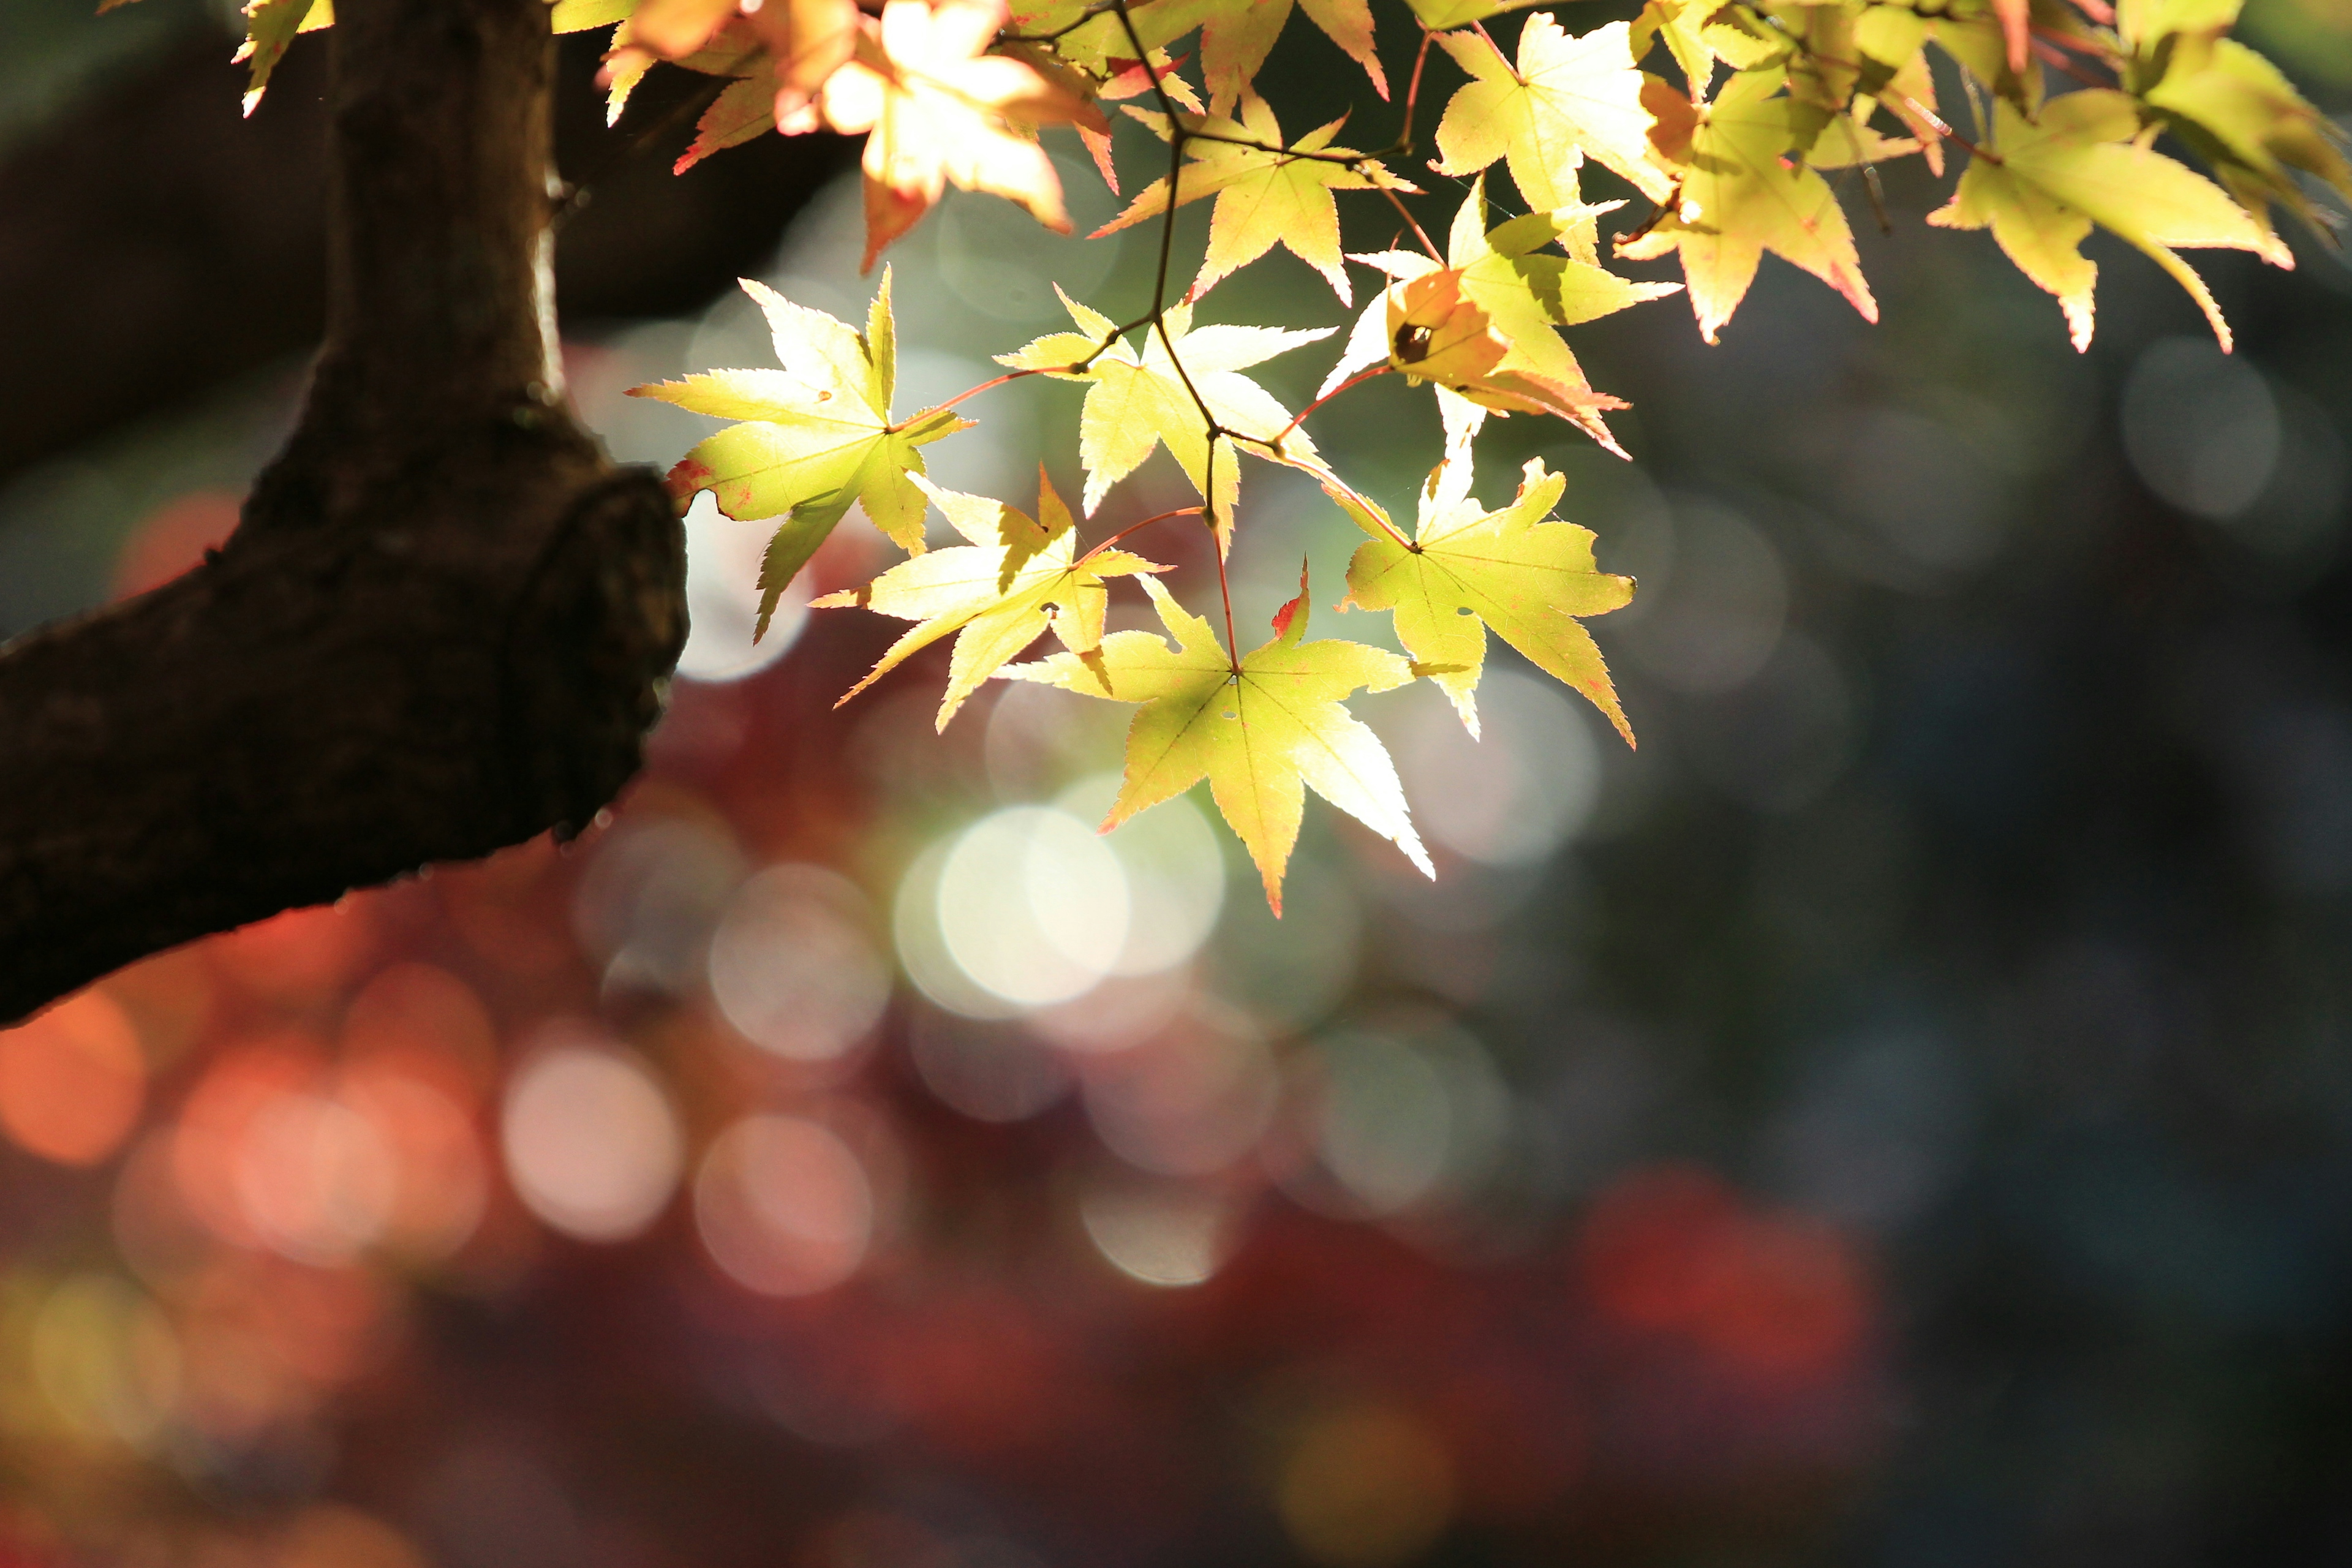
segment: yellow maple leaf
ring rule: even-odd
[[[1376,734],[1349,713],[1340,700],[1359,689],[1387,691],[1413,679],[1412,666],[1399,655],[1349,641],[1304,642],[1308,613],[1303,571],[1300,595],[1276,617],[1276,637],[1234,662],[1205,619],[1182,610],[1154,577],[1140,578],[1174,644],[1145,631],[1114,632],[1093,655],[1058,654],[1037,663],[1007,667],[1001,675],[1142,706],[1129,725],[1124,783],[1102,826],[1106,831],[1207,778],[1218,808],[1252,853],[1275,914],[1280,915],[1282,877],[1301,825],[1305,790],[1309,788],[1395,843],[1424,874],[1434,874],[1412,825],[1392,762]]]
[[[1202,134],[1187,140],[1184,150],[1192,160],[1177,174],[1176,205],[1215,195],[1206,254],[1187,297],[1195,301],[1217,281],[1281,244],[1324,276],[1345,304],[1353,301],[1341,253],[1339,226],[1333,191],[1385,187],[1412,193],[1418,188],[1391,174],[1378,161],[1341,162],[1360,155],[1330,143],[1345,117],[1306,134],[1287,150],[1273,110],[1253,93],[1244,92],[1239,121],[1210,116],[1185,117],[1183,129]],[[1164,212],[1169,205],[1170,178],[1163,176],[1138,194],[1127,209],[1090,237],[1100,237]],[[1166,141],[1171,131],[1165,115],[1130,109],[1128,112]]]
[[[297,34],[331,26],[333,20],[331,0],[247,0],[241,9],[247,20],[246,37],[231,61],[248,65],[249,81],[242,100],[242,113],[250,117],[263,97],[274,70]],[[100,12],[110,7],[101,3]]]
[[[1520,35],[1516,69],[1482,31],[1441,33],[1438,40],[1472,78],[1450,100],[1436,133],[1442,174],[1467,175],[1503,159],[1531,208],[1559,208],[1579,201],[1576,171],[1588,154],[1655,200],[1664,200],[1673,188],[1673,175],[1656,163],[1647,138],[1653,117],[1640,100],[1645,78],[1636,66],[1629,24],[1619,21],[1571,38],[1547,12],[1529,16]]]
[[[1087,473],[1082,509],[1090,517],[1108,490],[1163,443],[1207,502],[1223,547],[1228,547],[1239,481],[1236,446],[1273,460],[1313,460],[1316,448],[1303,429],[1288,429],[1291,416],[1262,386],[1239,372],[1289,349],[1327,337],[1330,330],[1284,330],[1231,325],[1192,326],[1189,304],[1168,309],[1162,327],[1147,327],[1140,349],[1117,337],[1111,320],[1062,294],[1062,301],[1081,331],[1044,335],[1013,353],[997,356],[999,363],[1090,384],[1080,416],[1080,457]],[[1227,434],[1211,437],[1195,390],[1223,429],[1251,439],[1237,443]],[[1279,459],[1265,443],[1283,442]]]
[[[1597,571],[1591,530],[1548,518],[1564,490],[1564,477],[1548,472],[1540,457],[1528,462],[1514,502],[1488,512],[1470,494],[1470,456],[1466,438],[1454,447],[1421,489],[1415,537],[1406,542],[1375,504],[1359,499],[1346,509],[1365,523],[1363,507],[1378,521],[1348,567],[1349,596],[1340,606],[1391,611],[1400,642],[1449,696],[1474,738],[1479,731],[1475,693],[1482,672],[1488,628],[1536,665],[1589,698],[1631,745],[1632,732],[1599,649],[1578,617],[1604,614],[1631,602],[1633,580]]]
[[[1710,104],[1685,106],[1672,91],[1651,95],[1654,108],[1671,99],[1691,117],[1685,126],[1662,121],[1669,153],[1679,153],[1684,168],[1677,205],[1643,235],[1618,241],[1618,256],[1646,260],[1679,249],[1692,304],[1704,339],[1712,343],[1748,291],[1764,251],[1769,249],[1828,283],[1874,323],[1878,310],[1860,267],[1851,231],[1833,192],[1818,173],[1781,158],[1820,119],[1819,110],[1791,98],[1770,96],[1785,80],[1785,72],[1773,68],[1737,73]]]
[[[1062,58],[1098,75],[1108,75],[1113,60],[1135,58],[1137,47],[1155,51],[1200,28],[1202,65],[1212,93],[1211,112],[1225,115],[1263,65],[1294,10],[1294,0],[1144,0],[1116,8],[1089,0],[1016,0],[1012,14],[1021,37],[1052,39]],[[1366,70],[1379,94],[1387,99],[1388,88],[1374,45],[1372,19],[1367,0],[1296,0],[1318,26]]]
[[[1325,397],[1353,373],[1385,359],[1408,376],[1434,383],[1496,412],[1549,413],[1570,420],[1608,449],[1622,455],[1601,416],[1625,404],[1593,389],[1557,328],[1576,325],[1676,290],[1678,286],[1626,279],[1597,265],[1594,231],[1598,217],[1621,204],[1569,207],[1527,215],[1488,230],[1481,174],[1455,215],[1444,264],[1415,252],[1390,251],[1355,257],[1397,280],[1360,315],[1340,360],[1317,395]],[[1553,242],[1566,246],[1570,256],[1541,254]]]
[[[1041,123],[1081,123],[1103,130],[1100,110],[1026,63],[986,52],[1007,16],[1003,0],[887,0],[877,27],[859,32],[855,57],[824,79],[821,99],[824,121],[836,132],[868,134],[863,160],[867,238],[861,271],[870,268],[881,250],[907,232],[942,195],[947,184],[1006,196],[1058,233],[1070,230],[1053,163],[1030,133]]]
[[[1938,227],[1991,228],[1996,240],[2030,279],[2059,299],[2078,351],[2092,341],[2096,265],[2078,252],[2094,223],[2108,228],[2156,261],[2197,300],[2225,353],[2231,347],[2231,334],[2210,289],[2173,247],[2219,247],[2255,251],[2282,265],[2292,265],[2291,254],[2221,187],[2137,141],[2142,130],[2138,110],[2128,95],[2106,89],[2084,89],[2046,102],[2036,125],[2000,100],[1994,104],[1990,156],[1972,159],[1948,205],[1927,216]]]
[[[1204,12],[1201,46],[1202,73],[1211,91],[1212,111],[1227,112],[1265,63],[1293,11],[1293,0],[1195,0]],[[1374,26],[1367,0],[1297,0],[1301,8],[1333,42],[1365,69],[1379,95],[1385,100],[1390,93],[1374,44]]]
[[[862,335],[826,313],[794,304],[762,283],[742,279],[742,286],[765,312],[782,370],[718,370],[629,389],[630,395],[660,400],[708,416],[742,421],[698,444],[671,469],[667,482],[681,503],[701,489],[712,490],[721,512],[737,519],[784,518],[762,561],[758,635],[763,634],[778,597],[854,501],[861,501],[870,521],[912,553],[922,552],[925,499],[912,479],[924,469],[919,447],[971,426],[947,410],[927,410],[898,422],[890,417],[897,368],[889,274],[887,268]]]
[[[1126,552],[1104,549],[1078,556],[1073,519],[1040,466],[1037,519],[992,499],[941,489],[918,476],[912,479],[971,543],[928,552],[900,563],[860,587],[814,600],[813,607],[860,606],[919,624],[897,639],[868,673],[839,700],[845,703],[915,652],[953,634],[950,678],[936,723],[941,731],[971,692],[1050,627],[1070,652],[1086,655],[1101,646],[1108,595],[1104,578],[1168,570]]]

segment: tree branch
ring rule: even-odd
[[[6,152],[0,180],[0,299],[40,305],[0,312],[0,363],[39,369],[39,395],[16,398],[0,427],[0,480],[137,417],[173,408],[220,384],[316,349],[322,331],[325,292],[326,77],[332,31],[299,38],[252,119],[237,115],[242,70],[228,64],[231,40],[205,25],[151,65],[127,72]],[[835,174],[855,166],[856,142],[834,136],[763,136],[673,178],[668,165],[691,132],[685,124],[640,156],[623,156],[636,120],[654,121],[706,80],[688,71],[656,71],[638,89],[621,132],[607,131],[594,79],[604,33],[559,39],[555,112],[556,159],[563,176],[586,187],[558,238],[557,296],[566,320],[667,316],[691,311],[765,266],[788,220]]]
[[[554,360],[548,248],[550,42],[544,0],[342,0],[335,30],[328,333],[301,424],[254,489],[236,535],[200,569],[125,605],[40,631],[0,650],[0,1021],[15,1017],[142,954],[444,860],[475,858],[543,831],[582,828],[633,773],[685,633],[682,530],[651,471],[615,469],[562,407]]]

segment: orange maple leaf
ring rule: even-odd
[[[869,269],[881,250],[908,230],[942,195],[946,184],[1004,195],[1060,233],[1070,229],[1054,165],[1033,137],[1035,126],[1071,122],[1106,130],[1100,111],[1023,61],[984,53],[1007,18],[1005,0],[887,0],[877,26],[860,33],[854,58],[827,77],[821,90],[824,120],[835,132],[869,135],[863,159],[868,240],[861,270]]]

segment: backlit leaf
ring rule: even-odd
[[[1764,250],[1771,250],[1832,285],[1868,321],[1877,321],[1877,306],[1861,272],[1850,228],[1832,189],[1820,174],[1781,156],[1819,127],[1821,110],[1789,97],[1772,97],[1781,73],[1772,70],[1734,75],[1713,102],[1696,107],[1685,153],[1678,205],[1641,237],[1618,242],[1617,253],[1630,258],[1653,258],[1678,249],[1700,333],[1712,343],[1749,288]]]
[[[1212,117],[1186,118],[1183,128],[1198,134],[1184,143],[1190,160],[1177,176],[1176,205],[1215,195],[1207,253],[1187,297],[1196,300],[1216,282],[1280,243],[1323,275],[1346,304],[1353,299],[1341,254],[1339,225],[1333,191],[1388,187],[1409,192],[1416,190],[1371,159],[1356,165],[1338,160],[1355,156],[1349,149],[1330,144],[1342,121],[1335,121],[1303,136],[1287,151],[1267,151],[1288,147],[1272,110],[1254,94],[1244,94],[1239,121]],[[1097,238],[1167,211],[1171,181],[1164,176],[1142,191],[1117,218],[1096,232]],[[1171,134],[1165,115],[1130,110],[1130,113],[1165,139]]]
[[[721,512],[737,519],[784,519],[763,557],[757,635],[762,635],[778,597],[854,501],[862,503],[870,521],[911,553],[921,554],[926,499],[912,477],[924,471],[919,447],[970,426],[947,411],[929,411],[894,424],[889,413],[895,384],[895,353],[887,269],[864,336],[824,312],[791,303],[767,286],[746,279],[741,285],[766,314],[782,371],[722,369],[630,389],[629,393],[739,423],[699,443],[669,472],[669,490],[682,503],[699,490],[710,489]]]
[[[1450,101],[1437,131],[1441,173],[1458,175],[1477,172],[1502,158],[1530,207],[1554,209],[1578,202],[1576,170],[1588,154],[1654,199],[1664,199],[1672,188],[1672,175],[1654,160],[1648,137],[1653,117],[1640,100],[1644,77],[1636,68],[1628,23],[1615,22],[1572,38],[1545,12],[1528,17],[1519,37],[1516,70],[1482,33],[1445,33],[1438,39],[1472,79]]]
[[[954,635],[950,679],[936,723],[942,730],[972,691],[1050,627],[1071,653],[1089,654],[1101,644],[1108,594],[1104,578],[1168,569],[1123,551],[1107,550],[1079,557],[1073,519],[1040,468],[1039,516],[1034,520],[1004,502],[939,489],[918,476],[913,480],[971,543],[930,552],[898,564],[863,586],[817,598],[812,607],[860,606],[919,624],[902,636],[841,701],[845,703],[909,656],[942,637]]]
[[[1484,510],[1470,494],[1470,455],[1465,443],[1454,448],[1422,488],[1415,537],[1403,542],[1383,513],[1349,563],[1348,606],[1391,611],[1398,639],[1450,697],[1473,736],[1479,732],[1475,700],[1489,628],[1534,664],[1586,696],[1632,744],[1633,735],[1599,650],[1578,617],[1604,614],[1631,601],[1633,580],[1598,572],[1593,560],[1593,532],[1576,524],[1546,520],[1563,492],[1564,478],[1547,471],[1540,458],[1528,460],[1515,501],[1495,512]]]
[[[1103,826],[1106,831],[1207,778],[1217,806],[1250,851],[1275,913],[1280,915],[1282,877],[1298,833],[1307,787],[1395,843],[1424,874],[1434,874],[1412,825],[1392,762],[1376,734],[1348,712],[1341,700],[1357,690],[1389,690],[1412,679],[1412,666],[1395,653],[1346,641],[1304,641],[1308,616],[1304,572],[1300,595],[1276,618],[1277,637],[1235,662],[1219,642],[1208,621],[1181,609],[1154,577],[1140,578],[1173,642],[1139,630],[1113,633],[1093,655],[1058,654],[1037,663],[1008,667],[1002,675],[1142,706],[1129,725],[1125,779]]]
[[[1972,159],[1950,203],[1927,217],[1939,227],[1990,228],[2003,249],[2029,278],[2059,299],[2078,351],[2092,341],[2096,267],[2076,248],[2095,223],[2108,228],[2154,259],[2197,300],[2225,352],[2232,341],[2226,322],[2203,280],[2175,253],[2175,247],[2221,247],[2276,255],[2277,242],[2219,186],[2137,141],[2141,130],[2139,112],[2127,94],[2087,89],[2047,101],[2036,125],[2002,102],[1996,104],[1990,157]]]
[[[1229,548],[1232,514],[1238,489],[1237,447],[1271,458],[1266,443],[1281,436],[1284,458],[1313,458],[1316,449],[1302,427],[1282,435],[1292,417],[1270,395],[1241,371],[1297,346],[1329,336],[1329,329],[1302,331],[1225,325],[1193,328],[1189,305],[1171,307],[1162,328],[1148,328],[1140,348],[1115,336],[1110,320],[1064,295],[1062,301],[1082,331],[1045,335],[1014,353],[997,356],[1000,363],[1091,384],[1080,414],[1080,457],[1087,471],[1083,510],[1091,517],[1108,490],[1163,443],[1209,504],[1223,548]],[[1237,442],[1224,434],[1212,439],[1195,390],[1223,429],[1255,440]],[[1109,344],[1083,371],[1072,369],[1107,341]]]

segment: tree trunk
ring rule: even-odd
[[[0,1021],[16,1017],[141,955],[418,868],[585,825],[633,773],[685,633],[683,536],[673,508],[649,469],[615,469],[562,405],[549,279],[551,42],[544,0],[341,0],[335,30],[328,334],[300,425],[253,491],[237,532],[205,566],[135,601],[44,629],[0,650]]]

